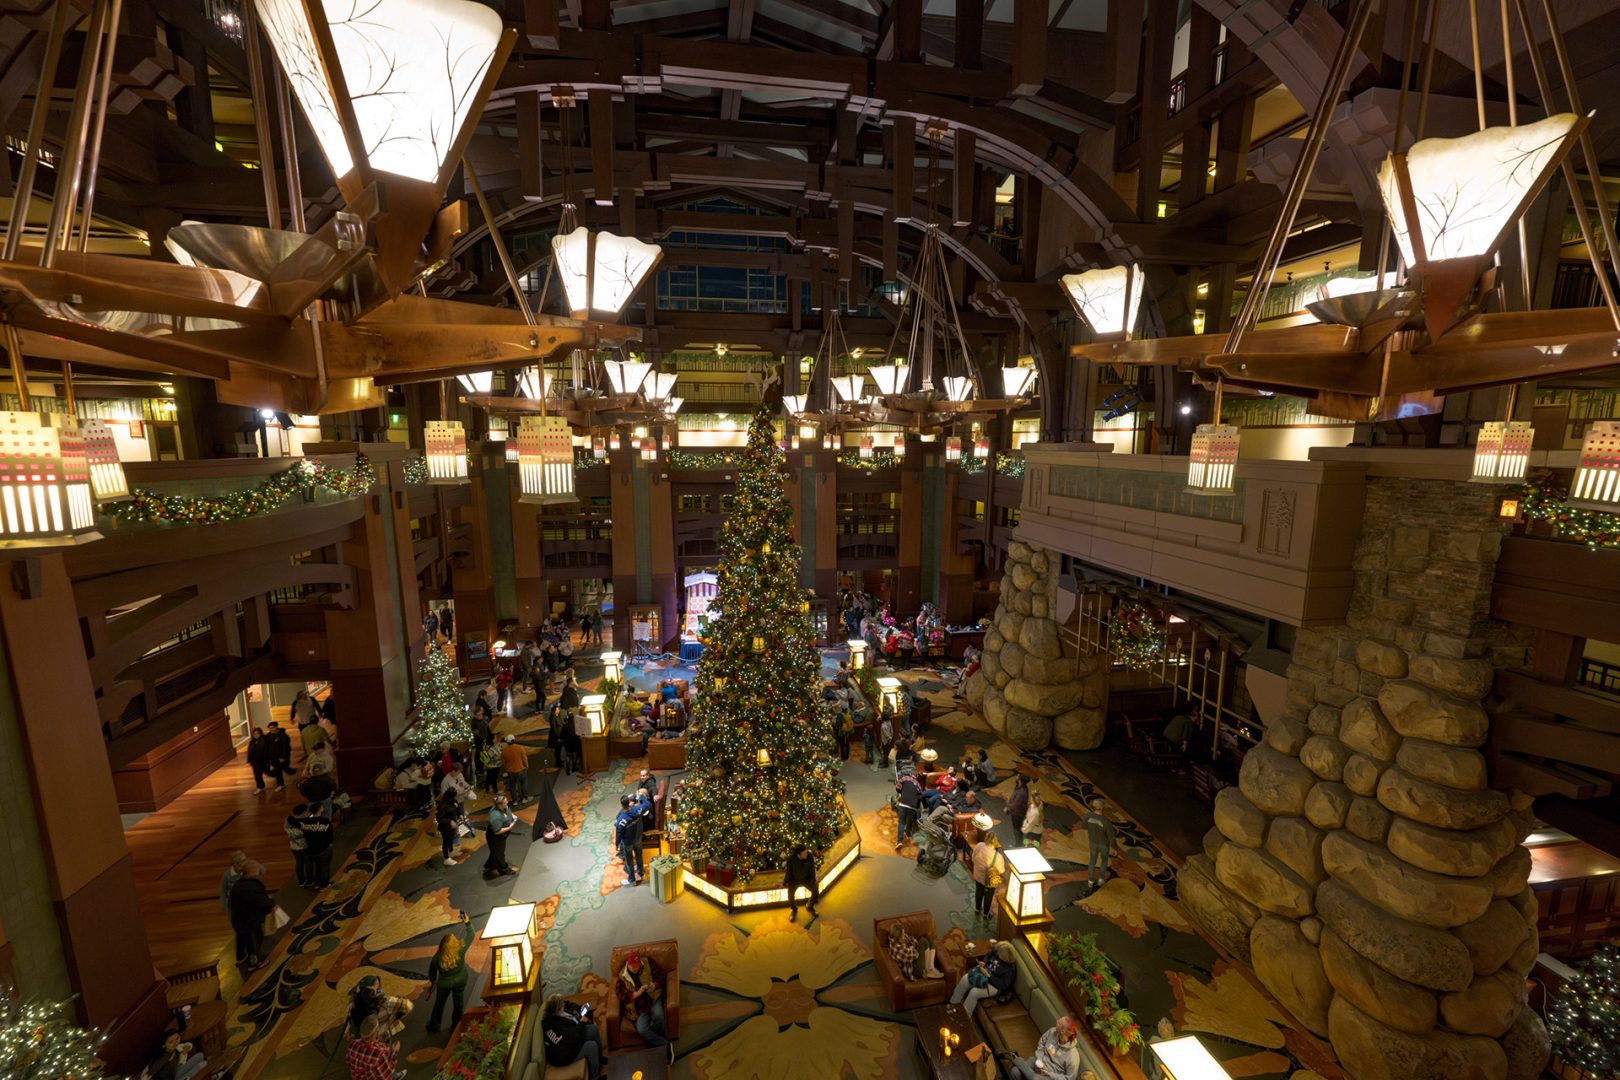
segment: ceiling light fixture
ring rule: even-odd
[[[1074,308],[1099,339],[1129,340],[1139,316],[1144,288],[1144,275],[1139,267],[1131,265],[1094,269],[1062,276],[1060,283]]]

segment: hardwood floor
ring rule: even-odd
[[[166,807],[143,818],[124,834],[132,855],[137,894],[155,965],[160,973],[171,974],[199,967],[220,958],[222,971],[233,966],[234,936],[219,900],[220,879],[237,849],[265,865],[266,886],[273,893],[292,878],[293,859],[281,825],[291,807],[301,801],[290,783],[278,793],[268,781],[266,793],[256,796],[251,772],[240,750],[235,761],[214,772]],[[271,717],[287,727],[286,707],[273,708]],[[295,740],[294,763],[302,759]]]

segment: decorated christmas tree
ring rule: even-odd
[[[754,417],[737,477],[735,506],[722,531],[717,587],[703,655],[696,674],[697,701],[688,733],[688,778],[683,785],[679,817],[689,855],[700,854],[733,869],[742,881],[763,869],[783,866],[790,852],[801,844],[824,856],[843,826],[842,790],[829,721],[820,694],[820,661],[799,580],[801,552],[791,535],[792,512],[787,499],[769,413],[763,410]]]
[[[96,1053],[103,1039],[97,1032],[78,1027],[68,1002],[16,1001],[0,987],[0,1076],[12,1080],[85,1080],[103,1075]]]
[[[1564,1063],[1600,1079],[1620,1076],[1620,945],[1611,941],[1600,943],[1580,974],[1564,986],[1548,1005],[1546,1020],[1553,1051]]]
[[[442,648],[435,646],[418,667],[417,706],[417,719],[411,730],[411,743],[418,752],[433,753],[444,740],[454,743],[468,741],[471,735],[459,672],[450,663]]]

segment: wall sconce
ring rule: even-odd
[[[890,715],[898,716],[902,705],[902,685],[899,679],[892,676],[878,677],[876,682],[880,692],[882,710]]]
[[[580,705],[587,718],[589,731],[592,736],[599,736],[605,733],[606,727],[605,709],[606,697],[602,694],[585,695],[580,700]]]
[[[492,965],[488,986],[499,991],[521,990],[527,986],[534,967],[533,943],[538,934],[536,905],[532,903],[504,905],[493,909],[480,938],[491,942]]]
[[[974,441],[974,457],[979,460],[984,460],[988,459],[990,452],[990,441],[988,437],[981,434]]]
[[[623,680],[622,652],[615,651],[601,653],[601,658],[604,665],[604,680],[608,681],[619,682]]]
[[[837,444],[834,435],[830,432],[826,432],[823,437],[823,449],[829,451],[836,449]]]
[[[641,459],[645,462],[651,462],[656,460],[658,452],[657,441],[650,436],[640,439],[640,453]]]
[[[592,456],[597,460],[601,460],[605,458],[607,454],[605,440],[601,435],[594,435],[591,439]]]
[[[1053,868],[1035,847],[1005,850],[1004,858],[1009,869],[1007,893],[1004,901],[1015,925],[1024,926],[1051,921],[1044,905],[1044,875],[1051,872]]]
[[[1523,503],[1521,498],[1517,496],[1503,496],[1499,501],[1497,513],[1497,519],[1508,522],[1517,522],[1522,519]]]
[[[847,642],[850,655],[850,670],[855,671],[863,670],[867,665],[866,661],[867,645],[864,640],[852,639]]]

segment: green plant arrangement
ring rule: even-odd
[[[1081,1000],[1088,1023],[1113,1053],[1123,1055],[1141,1046],[1143,1042],[1139,1026],[1133,1013],[1119,1004],[1120,985],[1113,965],[1096,943],[1096,934],[1054,933],[1047,938],[1048,956],[1054,969],[1069,981]]]
[[[1551,474],[1539,474],[1516,489],[1522,500],[1522,514],[1525,519],[1549,524],[1560,538],[1582,543],[1592,550],[1620,548],[1620,514],[1581,510],[1569,507],[1565,501],[1567,496],[1560,490]]]
[[[861,457],[857,451],[846,451],[839,454],[837,460],[838,466],[859,469],[865,471],[877,471],[896,467],[900,463],[891,450],[874,450],[871,458]]]
[[[210,525],[228,523],[273,511],[307,487],[318,487],[345,496],[364,493],[377,482],[377,473],[370,460],[361,453],[351,469],[334,468],[312,459],[307,459],[268,477],[251,487],[217,496],[197,496],[166,495],[140,488],[132,489],[131,499],[102,508],[104,512],[121,520],[189,525]]]
[[[624,687],[623,681],[617,680],[604,679],[598,684],[597,691],[605,696],[603,716],[611,718],[616,715],[618,701]]]
[[[1146,607],[1133,601],[1122,601],[1115,606],[1109,618],[1109,651],[1116,661],[1133,670],[1144,670],[1159,662],[1163,652],[1163,627]]]
[[[731,451],[719,451],[700,453],[673,449],[668,452],[667,459],[671,468],[685,470],[712,470],[737,468],[737,454]]]
[[[466,1025],[448,1058],[434,1076],[434,1080],[500,1080],[504,1075],[519,1008],[514,1005],[500,1007],[489,1014],[471,1021]]]
[[[1025,471],[1025,461],[1021,453],[1012,453],[1003,451],[996,454],[996,474],[1015,479],[1022,479]]]

